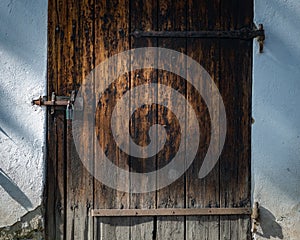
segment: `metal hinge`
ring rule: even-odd
[[[136,38],[141,38],[145,37],[152,38],[206,38],[229,39],[235,39],[248,40],[256,38],[259,43],[259,53],[263,52],[263,46],[265,38],[265,34],[263,24],[259,24],[258,29],[254,24],[253,28],[248,27],[244,27],[238,30],[233,30],[225,31],[221,30],[201,31],[143,31],[135,30],[131,35]]]
[[[259,206],[258,202],[255,202],[253,206],[251,217],[252,221],[252,223],[251,231],[254,235],[257,231],[257,229],[259,225]]]
[[[75,99],[75,90],[73,90],[70,95],[71,96],[57,96],[54,91],[53,93],[52,91],[51,98],[49,101],[47,96],[40,96],[38,99],[32,100],[32,105],[36,105],[41,106],[51,107],[50,113],[54,115],[55,109],[60,110],[66,110],[66,118],[67,120],[71,120],[73,117],[73,111],[74,107],[73,106]],[[66,108],[61,108],[64,107]]]

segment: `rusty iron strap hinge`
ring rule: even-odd
[[[55,96],[57,95],[53,92],[52,91],[51,100],[47,100],[49,99],[45,96],[44,97],[40,96],[38,99],[32,100],[32,105],[44,106],[49,107],[47,106],[51,107],[51,109],[50,113],[53,114],[54,114],[55,109],[59,109],[59,107],[66,107],[66,118],[67,120],[71,120],[73,115],[73,106],[75,99],[75,90],[73,90],[70,95],[71,96]]]
[[[200,31],[142,31],[136,30],[130,34],[136,38],[142,38],[146,37],[151,38],[205,38],[230,39],[235,39],[248,40],[256,38],[259,43],[259,53],[263,52],[263,46],[265,38],[265,34],[263,24],[259,24],[258,29],[255,25],[255,28],[245,27],[238,30],[232,30],[226,31],[222,30]]]

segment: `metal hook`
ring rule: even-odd
[[[265,37],[263,24],[259,24],[258,30],[259,30],[264,34],[259,35],[257,38],[257,40],[259,44],[259,53],[263,53],[264,43]]]

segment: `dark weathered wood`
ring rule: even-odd
[[[89,188],[90,175],[84,168],[76,154],[76,150],[72,142],[72,137],[70,124],[67,125],[63,111],[56,111],[53,116],[49,115],[49,141],[51,141],[48,146],[49,152],[49,156],[56,155],[56,160],[49,157],[48,162],[48,166],[55,165],[56,171],[56,186],[52,187],[52,183],[53,172],[48,172],[48,188],[52,188],[52,192],[48,192],[48,196],[56,195],[56,208],[48,207],[46,211],[55,213],[55,222],[51,225],[52,219],[51,214],[49,214],[47,226],[49,230],[48,239],[88,239],[88,227],[86,223],[88,216],[88,203],[92,203],[91,187]],[[80,4],[89,7],[89,4],[83,2],[63,1],[49,1],[48,49],[48,95],[54,92],[59,95],[69,95],[70,91],[76,88],[80,83],[85,74],[91,69],[91,58],[88,58],[88,50],[91,45],[88,41],[94,41],[90,38],[79,39],[80,34],[83,32],[83,27],[87,27],[87,22],[82,15],[89,15],[85,17],[91,24],[93,19],[87,12],[85,7],[82,7],[79,15]],[[86,56],[82,61],[78,61],[82,56]],[[91,36],[93,33],[92,29],[89,29]],[[50,196],[47,203],[52,201]],[[76,178],[72,177],[76,173]]]
[[[167,138],[164,148],[157,156],[158,169],[172,161],[178,150],[181,140],[181,130],[185,131],[186,126],[180,126],[176,117],[171,110],[173,108],[177,108],[181,114],[185,114],[186,105],[179,104],[177,96],[168,95],[168,107],[160,106],[158,108],[158,123],[166,126]],[[158,31],[182,31],[186,30],[186,1],[158,0]],[[185,175],[181,175],[175,182],[168,186],[157,191],[157,208],[185,208]],[[173,239],[175,240],[184,239],[185,231],[185,218],[181,216],[172,217],[168,216],[157,216],[157,239]],[[166,71],[158,70],[158,83],[175,89],[184,96],[186,95],[186,81],[180,77]],[[163,39],[158,39],[158,47],[169,48],[185,54],[186,48],[186,43],[185,39],[172,38],[167,38]],[[186,64],[183,59],[172,59],[171,56],[159,56],[158,59],[167,59],[169,64],[184,68]],[[182,164],[185,164],[184,154],[182,157]],[[159,185],[161,180],[158,176],[157,181]],[[158,97],[161,98],[160,94]]]
[[[182,209],[180,208],[159,208],[157,209],[93,209],[91,212],[92,216],[115,216],[113,217],[122,216],[190,216],[205,215],[209,216],[210,215],[251,215],[251,208],[193,208],[195,209],[189,208]]]
[[[64,113],[60,112],[56,112],[54,115],[50,115],[48,119],[48,160],[47,164],[48,168],[47,180],[48,184],[47,203],[47,213],[46,224],[47,222],[46,233],[48,239],[64,239],[65,233],[65,223],[66,211],[65,207],[66,203],[65,188],[66,190],[65,175],[66,166],[65,161],[65,152],[64,145],[66,136],[65,133],[65,120]],[[57,1],[49,1],[48,30],[48,81],[48,93],[50,96],[53,91],[64,95],[66,90],[62,87],[63,83],[64,69],[65,63],[62,56],[63,49],[67,47],[63,41],[64,32],[62,28],[66,13],[64,7],[58,6],[61,4]],[[56,9],[56,11],[52,11],[49,9]]]
[[[64,4],[67,9],[66,19],[65,34],[64,34],[66,49],[64,53],[64,58],[66,62],[65,78],[64,81],[67,92],[77,88],[83,83],[90,72],[94,68],[93,47],[94,32],[93,25],[93,0],[83,0],[81,1],[68,1]],[[67,202],[66,235],[66,239],[90,239],[93,232],[93,226],[91,223],[92,218],[89,215],[89,211],[93,206],[93,177],[86,169],[83,165],[78,155],[73,139],[71,122],[67,122],[67,132],[68,140],[65,147],[67,154],[66,163],[67,161]],[[88,138],[82,141],[81,144],[86,154],[92,151],[92,140]]]
[[[129,49],[129,0],[114,0],[110,1],[100,0],[95,0],[95,56],[96,66],[113,55]],[[115,105],[119,99],[129,88],[129,74],[124,74],[114,81],[103,94],[96,89],[97,94],[102,94],[102,96],[97,104],[96,121],[96,130],[97,138],[95,144],[100,144],[100,147],[105,151],[106,155],[115,165],[128,171],[129,167],[128,160],[128,155],[119,149],[113,137],[111,129],[111,116]],[[94,195],[94,202],[95,208],[109,208],[116,209],[129,208],[129,194],[112,189],[95,180]],[[118,240],[129,239],[130,230],[129,225],[129,219],[122,219],[122,220],[107,218],[97,218],[95,239],[116,239]],[[124,69],[126,62],[121,59],[117,59],[117,66],[108,66],[112,72]],[[95,158],[95,172],[103,166],[96,151]],[[122,112],[117,112],[117,126],[121,128],[120,119],[122,116]],[[107,81],[106,76],[95,76],[95,81]],[[118,173],[115,180],[128,181],[124,179],[118,179]],[[129,182],[127,182],[128,186],[129,189]]]
[[[47,181],[46,196],[46,210],[45,212],[46,216],[45,220],[46,228],[45,232],[47,239],[63,239],[63,234],[64,220],[60,213],[57,207],[58,202],[61,207],[61,201],[64,190],[57,187],[57,182],[64,177],[57,175],[58,151],[57,152],[58,136],[62,133],[57,131],[58,127],[65,124],[60,119],[64,119],[62,114],[58,115],[53,115],[48,117],[47,148],[47,173],[46,177]],[[59,59],[59,50],[61,46],[59,35],[56,29],[58,19],[55,17],[55,11],[48,11],[48,58],[47,63],[48,67],[47,71],[48,85],[48,94],[51,94],[52,92],[57,90],[57,81],[52,77],[57,76],[57,74],[60,57]],[[49,1],[48,5],[48,9],[56,9],[56,1]],[[62,232],[59,231],[60,228]]]
[[[130,125],[130,134],[137,144],[141,146],[147,146],[149,143],[148,133],[149,129],[152,125],[157,123],[157,107],[154,103],[153,105],[146,105],[142,108],[137,109],[133,115]],[[157,0],[150,0],[148,1],[130,1],[130,23],[131,27],[130,31],[137,29],[147,30],[148,29],[157,29]],[[156,221],[155,217],[148,216],[142,219],[133,217],[130,218],[131,233],[130,234],[131,239],[153,239],[156,231],[154,221]],[[152,209],[156,208],[156,191],[146,193],[130,193],[130,204],[129,208],[134,209]],[[157,73],[156,69],[141,69],[139,70],[131,71],[130,78],[130,90],[140,85],[148,83],[157,83]],[[156,160],[156,156],[144,159],[130,156],[130,170],[134,172],[146,173],[147,172],[155,171],[157,167]],[[149,39],[136,39],[132,37],[130,39],[130,49],[142,47],[156,47],[157,43],[155,38]],[[140,56],[142,57],[132,59],[133,63],[138,63],[142,64],[148,56]],[[157,95],[153,90],[151,94],[143,96],[146,99],[157,99]],[[131,104],[138,103],[136,97],[131,94]],[[151,184],[152,186],[156,186],[156,181],[148,181],[141,184]],[[130,185],[133,190],[136,182],[131,182]],[[154,66],[158,63],[153,62]]]
[[[86,77],[94,67],[111,56],[131,48],[155,46],[169,48],[185,53],[200,63],[208,72],[220,90],[226,107],[228,132],[224,149],[218,163],[204,179],[198,179],[198,173],[210,143],[211,121],[207,107],[202,98],[192,85],[176,75],[162,70],[150,69],[142,69],[123,74],[102,93],[99,102],[91,102],[94,98],[88,98],[89,94],[98,93],[96,89],[88,89],[84,101],[91,105],[97,105],[96,114],[88,111],[86,118],[95,118],[96,128],[91,127],[82,134],[95,137],[84,139],[81,145],[83,151],[91,157],[89,164],[92,174],[87,171],[78,156],[73,140],[71,122],[65,120],[65,113],[59,110],[48,116],[48,142],[46,225],[47,239],[181,239],[250,239],[250,217],[238,214],[248,213],[250,205],[251,78],[252,60],[252,41],[235,39],[197,39],[192,33],[199,31],[232,31],[246,27],[253,28],[253,1],[190,0],[186,1],[156,0],[139,1],[127,0],[87,0],[73,1],[50,0],[49,4],[48,37],[48,94],[54,93],[65,96],[88,81],[106,80],[94,74],[88,80]],[[143,106],[132,115],[129,123],[130,135],[136,143],[142,146],[149,144],[149,128],[156,123],[164,125],[168,135],[166,145],[156,156],[145,159],[134,158],[119,149],[113,137],[110,125],[112,112],[117,102],[128,90],[149,82],[163,84],[175,89],[186,98],[196,112],[201,133],[198,153],[193,163],[184,175],[170,185],[160,190],[142,194],[121,192],[110,188],[92,177],[103,164],[94,150],[96,145],[100,145],[110,160],[119,167],[129,172],[150,172],[165,166],[175,156],[180,140],[180,130],[178,121],[170,109],[155,104]],[[190,119],[185,106],[181,106],[169,95],[170,102],[169,107],[176,106]],[[111,71],[121,71],[128,62],[117,58],[117,67],[111,66]],[[210,94],[216,94],[202,82],[192,83]],[[148,32],[147,36],[137,38],[130,35],[136,31]],[[187,65],[179,59],[170,59],[170,64],[182,66]],[[210,113],[214,116],[219,116],[218,102],[213,102],[215,109]],[[154,91],[144,97],[150,99],[161,99]],[[117,126],[122,127],[120,120],[124,112],[117,112]],[[135,183],[127,178],[128,190],[135,188]],[[139,59],[132,59],[133,63],[138,62],[142,63],[147,56],[143,56]],[[162,179],[157,178],[155,182],[142,184],[158,185]],[[131,96],[131,104],[136,102],[135,96]],[[92,217],[89,209],[95,209]],[[183,157],[182,161],[185,165],[187,160]],[[121,214],[122,218],[114,217]],[[234,211],[235,215],[228,216]]]
[[[56,144],[56,140],[57,138],[55,130],[53,132],[54,127],[54,123],[53,119],[48,119],[47,124],[48,128],[47,135],[47,144],[48,148],[47,153],[47,160],[46,179],[47,183],[45,191],[45,235],[47,239],[53,239],[53,235],[55,237],[56,222],[55,221],[55,209],[56,187],[56,170],[55,172],[56,166],[56,154],[53,154],[53,152],[49,152],[49,149],[55,149],[53,148]]]
[[[65,208],[65,167],[64,159],[65,155],[64,153],[65,131],[64,114],[58,113],[53,116],[49,117],[48,122],[48,148],[47,179],[48,184],[47,189],[46,220],[46,236],[50,239],[63,239],[65,231],[64,232]]]
[[[227,95],[224,101],[225,106],[227,110],[228,131],[226,140],[223,153],[220,160],[221,165],[220,168],[221,173],[220,180],[221,207],[245,207],[250,206],[250,136],[251,118],[249,108],[251,93],[251,80],[246,72],[251,73],[251,62],[249,62],[249,57],[252,53],[252,43],[236,43],[234,48],[231,43],[222,42],[220,46],[224,46],[221,51],[222,56],[221,60],[222,66],[229,66],[230,70],[221,68],[222,79],[224,80],[220,87],[221,92]],[[220,228],[221,226],[221,237],[232,239],[250,239],[250,234],[247,230],[250,223],[250,218],[245,218],[221,217]],[[239,235],[238,232],[242,232],[245,234]],[[244,70],[250,66],[250,70]],[[242,56],[242,52],[246,55]],[[240,224],[242,222],[246,223]]]
[[[251,78],[252,60],[252,41],[228,40],[221,40],[220,45],[221,52],[220,71],[220,90],[222,94],[227,114],[227,138],[225,144],[223,153],[220,159],[220,199],[221,207],[250,207],[250,161],[251,155],[250,151],[251,115],[251,90],[252,82]],[[238,28],[242,26],[251,26],[253,19],[253,1],[250,0],[241,2],[237,0],[224,3],[226,2],[221,1],[221,24],[222,29],[229,29]],[[252,239],[249,231],[250,221],[250,217],[229,217],[225,216],[220,218],[220,238],[225,239]]]
[[[206,156],[209,144],[211,140],[211,119],[209,115],[207,106],[202,98],[192,85],[188,85],[188,99],[197,115],[200,127],[200,143],[197,155],[192,165],[187,172],[187,207],[192,208],[196,208],[219,207],[219,161],[208,176],[202,179],[198,179],[198,173],[203,163],[204,157]],[[219,79],[219,42],[215,39],[187,39],[187,54],[199,63],[210,75],[215,84],[218,85]],[[212,1],[204,1],[190,0],[188,3],[188,30],[198,31],[203,30],[211,31],[219,28],[220,22],[219,15],[220,1],[216,0]],[[199,216],[195,217],[187,217],[186,222],[186,240],[203,239],[219,239],[219,216]],[[214,94],[211,88],[205,84],[203,80],[201,81],[193,81],[193,85],[207,92],[211,95]],[[214,110],[210,113],[218,117],[218,102],[213,102]],[[214,146],[214,152],[220,146]]]

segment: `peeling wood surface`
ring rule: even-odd
[[[68,95],[72,90],[76,90],[87,81],[92,81],[94,76],[86,78],[93,68],[114,54],[134,48],[151,46],[169,48],[186,54],[201,64],[208,72],[221,92],[227,113],[227,135],[225,145],[220,160],[208,176],[203,179],[197,177],[210,141],[211,122],[207,107],[202,98],[192,85],[176,75],[162,70],[145,69],[132,71],[121,76],[103,93],[99,102],[90,102],[97,106],[96,118],[96,128],[85,134],[95,135],[95,140],[85,140],[81,146],[93,159],[90,167],[96,171],[102,166],[96,153],[91,146],[100,145],[114,164],[127,171],[148,172],[158,169],[168,164],[178,149],[180,138],[180,126],[173,113],[165,107],[154,104],[138,109],[130,118],[130,135],[136,143],[142,146],[149,144],[148,130],[155,123],[166,125],[167,139],[165,147],[156,155],[146,160],[132,157],[120,150],[114,141],[110,127],[111,114],[117,101],[129,90],[146,83],[160,83],[174,88],[186,98],[196,112],[201,134],[198,152],[191,166],[178,180],[166,187],[157,191],[141,194],[119,192],[104,185],[92,176],[84,167],[77,154],[73,140],[71,122],[66,120],[64,111],[57,111],[48,117],[48,147],[46,221],[46,229],[47,239],[179,239],[234,239],[238,240],[250,239],[250,217],[241,215],[193,216],[148,216],[140,217],[126,216],[121,218],[109,216],[92,218],[90,209],[161,209],[246,208],[250,207],[250,172],[252,57],[252,40],[226,39],[166,38],[136,38],[130,35],[136,30],[145,31],[189,31],[212,30],[232,30],[252,26],[253,16],[253,2],[249,0],[244,1],[196,0],[147,0],[143,1],[125,0],[106,1],[102,0],[50,0],[48,19],[48,95],[53,91],[58,95]],[[201,82],[192,82],[211,94],[215,94]],[[154,93],[144,97],[150,99],[158,99],[162,97]],[[124,62],[119,58],[117,71],[124,67]],[[184,105],[180,112],[189,116]],[[217,107],[212,114],[218,116],[219,112]],[[154,185],[162,181],[158,178],[156,183],[143,183]],[[134,183],[129,182],[128,186],[134,189]],[[144,58],[132,60],[142,62]],[[169,104],[178,105],[175,100]],[[132,95],[131,102],[137,101]],[[179,64],[172,60],[170,64]]]

